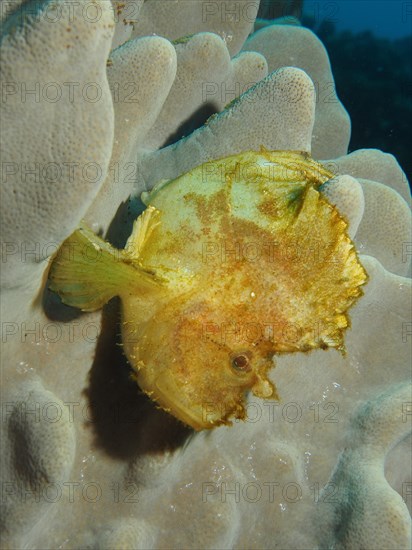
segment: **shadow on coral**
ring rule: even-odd
[[[173,144],[185,137],[190,135],[194,131],[199,128],[202,127],[211,116],[219,112],[220,109],[215,105],[211,103],[206,103],[200,107],[178,127],[174,133],[169,136],[167,140],[163,143],[162,148]]]
[[[145,209],[146,207],[139,197],[130,197],[129,199],[121,203],[108,229],[105,239],[111,243],[115,247],[120,249],[124,248],[128,239],[132,232],[134,222]]]
[[[78,309],[64,304],[56,293],[51,291],[49,288],[49,282],[48,280],[42,294],[41,299],[43,310],[48,319],[52,321],[69,322],[80,317],[83,313]]]
[[[101,332],[99,336],[95,357],[90,373],[89,386],[86,392],[90,406],[91,428],[95,433],[95,444],[114,457],[126,460],[148,453],[162,453],[167,450],[171,451],[183,446],[192,430],[186,427],[173,417],[161,410],[144,394],[140,390],[136,383],[131,377],[131,369],[122,350],[119,321],[120,317],[119,300],[113,300],[104,308]]]

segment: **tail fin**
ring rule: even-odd
[[[137,295],[146,293],[151,290],[159,289],[161,282],[154,274],[146,271],[130,258],[128,254],[115,248],[92,232],[89,228],[83,225],[70,236],[63,244],[54,260],[49,274],[51,290],[57,292],[65,304],[87,311],[93,311],[99,309],[113,297],[127,293]]]

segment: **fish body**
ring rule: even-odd
[[[62,246],[76,251],[69,260],[66,254],[58,254],[50,270],[51,289],[59,293],[64,302],[84,310],[98,309],[117,294],[122,302],[122,342],[138,383],[161,407],[197,430],[230,423],[230,418],[245,418],[245,397],[249,391],[262,398],[278,398],[275,386],[268,376],[275,355],[332,347],[344,351],[344,331],[349,325],[348,309],[360,296],[367,277],[347,232],[347,223],[318,189],[334,175],[303,152],[251,151],[204,164],[174,180],[163,183],[144,196],[147,208],[137,220],[124,250],[116,250],[85,227],[79,228]],[[87,246],[101,252],[99,261],[87,262]]]

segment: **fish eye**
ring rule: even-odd
[[[251,369],[250,360],[249,356],[245,353],[242,353],[232,356],[231,361],[231,365],[234,370],[238,373],[246,373],[250,371]]]

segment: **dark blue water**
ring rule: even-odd
[[[364,148],[377,148],[394,155],[412,183],[412,79],[412,0],[359,0],[322,1],[304,0],[301,20],[304,25],[314,30],[326,47],[330,58],[338,95],[350,115],[352,123],[352,134],[349,151]]]
[[[340,0],[336,1],[320,0],[303,0],[303,17],[312,18],[317,26],[326,21],[333,22],[338,32],[348,30],[354,33],[369,31],[378,37],[391,39],[404,38],[412,33],[412,2],[408,0]]]

